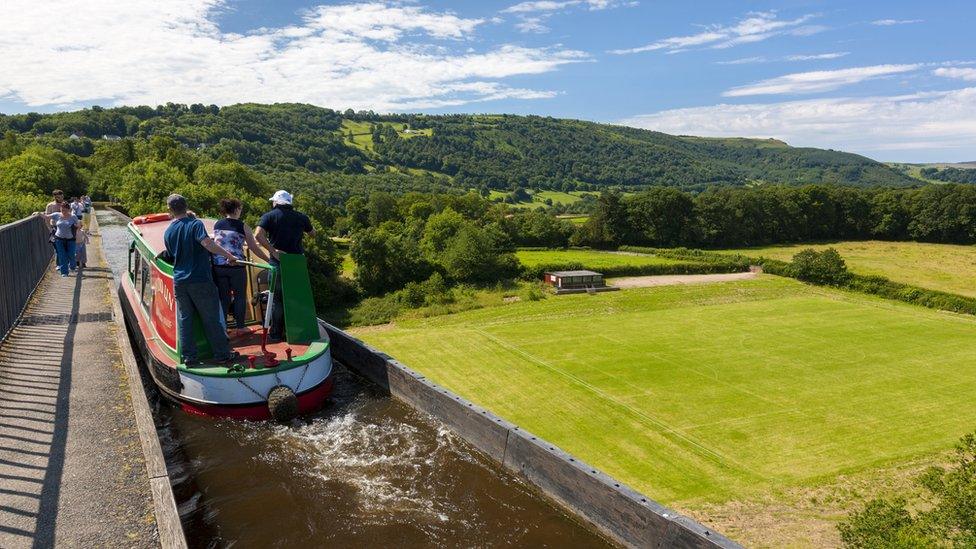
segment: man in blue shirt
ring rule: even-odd
[[[207,234],[202,221],[188,214],[187,200],[182,195],[174,194],[167,197],[167,205],[174,219],[163,235],[166,249],[173,258],[174,290],[177,306],[177,321],[182,362],[188,366],[198,366],[196,342],[193,336],[193,312],[198,313],[202,321],[205,335],[213,351],[214,360],[221,363],[228,363],[241,357],[239,352],[230,352],[228,337],[224,327],[218,292],[212,277],[211,253],[225,257],[230,265],[236,264],[236,257],[212,241]]]
[[[270,199],[273,206],[272,210],[263,215],[259,221],[254,235],[257,242],[267,249],[271,264],[278,265],[279,253],[294,254],[304,254],[302,239],[306,233],[313,237],[315,233],[309,218],[304,214],[295,210],[292,205],[293,197],[288,191],[278,190]],[[276,283],[273,289],[272,317],[269,328],[268,341],[273,343],[281,341],[284,337],[284,316],[280,280],[276,276]]]

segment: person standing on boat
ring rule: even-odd
[[[218,255],[226,259],[228,265],[235,265],[237,260],[235,256],[215,243],[208,235],[202,221],[188,214],[188,203],[182,195],[174,194],[167,197],[167,205],[174,219],[164,233],[165,248],[173,258],[173,271],[174,291],[177,304],[177,325],[183,364],[190,366],[199,365],[193,331],[193,316],[195,311],[201,318],[205,335],[212,349],[214,360],[220,363],[227,363],[240,358],[240,353],[230,350],[229,341],[224,325],[217,289],[213,281],[211,254]]]
[[[244,253],[244,245],[263,261],[268,262],[269,257],[255,240],[250,228],[240,218],[242,211],[242,203],[236,199],[222,199],[219,204],[220,211],[225,217],[214,224],[214,242],[232,254],[239,260],[246,260]],[[246,330],[246,268],[242,265],[230,265],[224,257],[218,255],[213,257],[214,263],[214,273],[223,313],[233,312],[236,327],[238,334]]]
[[[57,267],[63,277],[67,277],[69,270],[73,271],[76,269],[75,258],[76,231],[80,228],[81,223],[79,219],[73,215],[70,204],[62,201],[59,207],[59,211],[49,214],[39,212],[35,215],[43,216],[53,223],[54,229],[52,236],[56,253]]]
[[[293,198],[289,192],[279,189],[270,199],[273,206],[272,210],[263,215],[258,223],[255,233],[255,238],[268,252],[271,264],[277,266],[279,253],[296,254],[305,254],[302,241],[305,234],[314,235],[314,229],[308,216],[294,209],[292,204]],[[280,278],[275,276],[276,282],[273,293],[272,317],[268,335],[268,341],[274,343],[284,340],[284,317]]]

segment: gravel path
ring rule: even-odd
[[[113,284],[111,272],[105,267],[98,239],[89,244],[89,268],[79,275],[65,278],[50,270],[19,324],[0,348],[0,547],[154,547],[158,545],[149,484],[114,330],[109,292]]]
[[[758,273],[750,272],[740,273],[709,274],[693,275],[671,275],[649,276],[631,277],[608,279],[607,284],[621,288],[635,288],[687,284],[698,284],[755,279]]]

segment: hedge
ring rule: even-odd
[[[747,268],[750,264],[750,259],[742,255],[724,254],[699,249],[677,248],[655,248],[625,245],[620,247],[618,250],[623,251],[653,255],[664,258],[680,260],[701,263],[710,263],[732,265],[738,266],[743,265]]]
[[[696,263],[688,262],[673,264],[605,267],[599,270],[606,277],[642,276],[688,274],[710,274],[748,271],[749,264],[729,263]],[[523,266],[520,276],[524,279],[531,280],[539,280],[545,272],[588,269],[585,265],[579,262],[568,262],[566,263],[558,263],[542,264],[529,267]]]
[[[945,292],[927,289],[912,285],[893,281],[885,277],[874,275],[870,276],[850,273],[848,280],[844,283],[836,286],[847,290],[904,302],[929,308],[964,314],[976,315],[976,298]],[[795,274],[790,263],[779,260],[763,258],[757,258],[754,263],[761,265],[765,273],[794,278]]]

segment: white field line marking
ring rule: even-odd
[[[738,468],[742,468],[728,457],[724,456],[665,423],[627,404],[621,402],[594,386],[574,375],[554,366],[543,360],[513,345],[503,341],[479,329],[473,329],[478,333],[502,347],[519,354],[533,362],[569,379],[615,405],[622,408],[664,430],[665,433],[672,433],[701,451],[728,465],[735,464]]]

